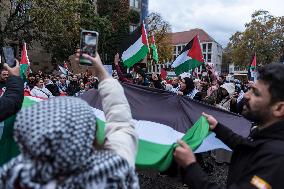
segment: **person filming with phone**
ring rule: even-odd
[[[22,79],[20,77],[20,70],[19,63],[16,59],[16,63],[15,67],[9,67],[8,64],[4,64],[3,68],[1,69],[1,73],[5,73],[8,72],[8,75],[5,83],[5,87],[1,88],[3,89],[0,99],[0,122],[4,121],[6,119],[12,115],[18,112],[18,111],[21,107],[23,101],[24,95],[24,83]]]

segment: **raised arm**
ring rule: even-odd
[[[6,119],[12,115],[18,112],[18,111],[21,107],[23,101],[24,95],[24,83],[22,79],[20,78],[19,73],[19,62],[17,61],[16,67],[12,68],[10,68],[6,63],[4,66],[8,71],[10,76],[7,81],[6,90],[4,94],[0,99],[0,122]]]
[[[118,81],[109,76],[109,75],[102,65],[99,55],[97,54],[96,59],[84,54],[84,57],[92,61],[95,67],[97,75],[100,81],[98,89],[102,100],[103,109],[105,114],[106,120],[106,126],[105,131],[106,135],[106,140],[104,146],[104,148],[112,150],[127,160],[131,166],[135,167],[135,161],[137,149],[138,138],[133,124],[132,123],[132,117],[130,108],[122,87]]]

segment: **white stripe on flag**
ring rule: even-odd
[[[135,129],[137,133],[140,140],[143,140],[154,143],[167,145],[171,145],[176,142],[184,136],[184,133],[179,132],[175,130],[171,127],[166,125],[150,121],[141,120],[137,121],[138,120],[133,120],[134,122]],[[198,153],[199,153],[208,151],[221,148],[223,149],[230,150],[230,148],[225,145],[222,141],[215,137],[215,133],[212,133],[206,137],[203,141],[201,145],[193,152]],[[105,122],[105,117],[104,112],[98,109],[94,108],[93,109],[93,110],[97,118]]]
[[[142,35],[135,43],[130,46],[127,50],[123,52],[122,56],[122,60],[124,61],[130,58],[138,52],[144,45],[142,42]]]
[[[175,67],[173,68],[177,67],[183,63],[191,59],[191,57],[187,56],[187,55],[189,51],[190,50],[188,50],[184,52],[178,56],[172,64],[172,67]]]

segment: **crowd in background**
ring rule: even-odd
[[[129,73],[123,73],[119,65],[118,55],[116,55],[114,62],[115,70],[113,74],[114,78],[122,82],[130,83],[169,91],[177,94],[178,95],[184,96],[210,104],[222,109],[236,113],[241,113],[242,101],[243,94],[248,90],[253,82],[249,81],[245,83],[232,77],[217,74],[212,64],[205,65],[202,73],[193,75],[186,73],[170,78],[162,78],[160,74],[152,73],[148,73],[144,70],[136,67]],[[97,89],[99,81],[98,78],[91,74],[87,69],[85,73],[74,74],[70,73],[67,75],[62,74],[60,75],[49,75],[39,70],[37,73],[29,73],[28,80],[25,84],[25,94],[42,98],[49,98],[55,96],[78,96],[84,92],[93,89]],[[5,77],[6,72],[3,72],[3,77]]]

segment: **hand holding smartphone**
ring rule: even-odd
[[[85,53],[93,57],[97,56],[96,55],[97,50],[98,38],[99,33],[95,31],[83,30],[81,31],[80,40],[80,60],[80,64],[85,65],[92,65],[92,62],[88,60],[81,56]]]
[[[2,49],[3,54],[2,52],[4,59],[4,63],[7,63],[10,68],[11,66],[11,68],[15,66],[16,65],[15,60],[14,51],[12,47],[8,46],[4,47]]]

